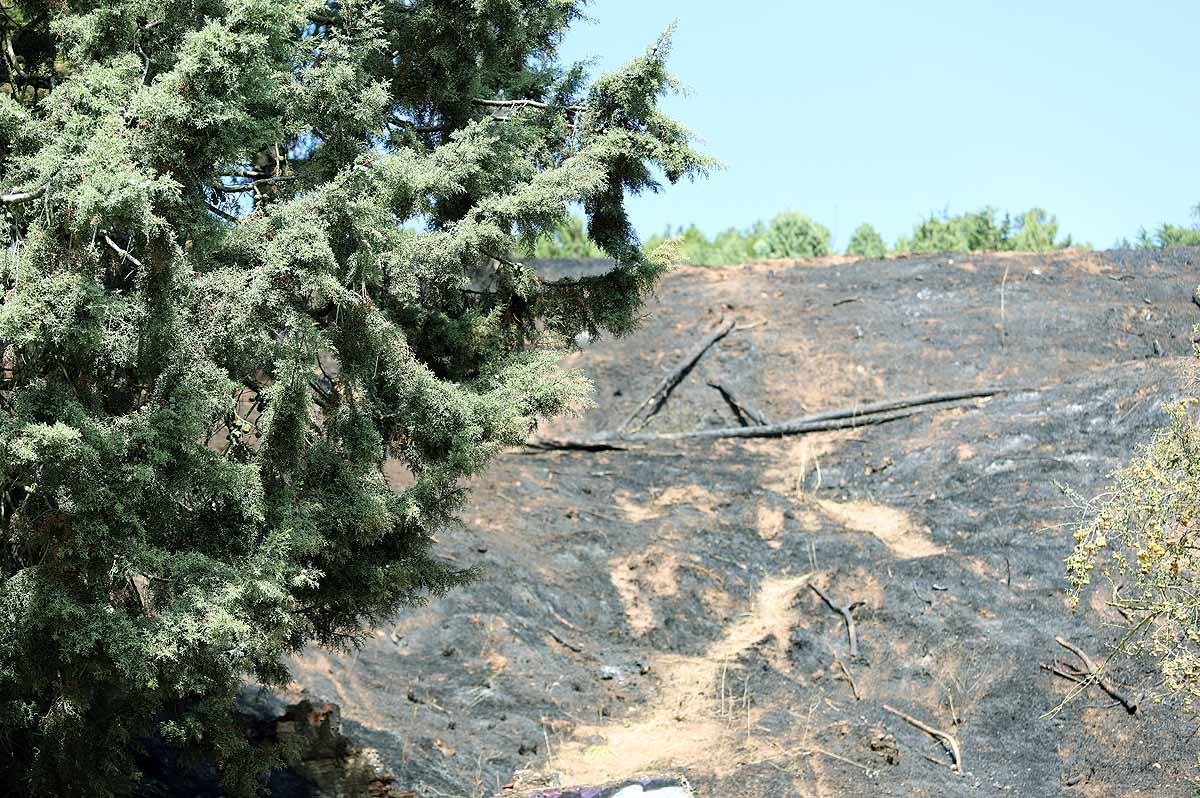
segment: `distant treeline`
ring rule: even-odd
[[[1151,232],[1142,227],[1133,242],[1126,238],[1119,239],[1114,245],[1115,249],[1200,246],[1200,204],[1191,208],[1191,215],[1195,221],[1191,227],[1185,227],[1164,222]]]
[[[986,206],[983,210],[955,215],[932,215],[917,223],[910,235],[901,237],[890,248],[874,226],[864,223],[853,231],[844,254],[866,258],[880,258],[889,254],[994,251],[1039,252],[1091,245],[1075,243],[1069,235],[1060,238],[1057,217],[1038,207],[1014,216]],[[730,228],[710,238],[694,225],[664,231],[645,242],[648,249],[670,242],[676,247],[676,260],[693,265],[721,266],[738,265],[756,259],[821,257],[832,253],[830,230],[802,213],[784,212],[768,222],[759,222],[746,229]],[[538,239],[529,254],[541,258],[602,258],[606,254],[588,238],[582,220],[573,216],[552,235]],[[1142,227],[1132,243],[1125,237],[1114,243],[1114,248],[1200,246],[1200,204],[1192,210],[1198,226],[1188,227],[1164,223],[1151,232]]]

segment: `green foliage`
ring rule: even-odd
[[[739,265],[754,259],[756,245],[763,235],[766,226],[758,223],[746,231],[730,228],[720,233],[711,240],[694,225],[679,229],[673,233],[669,229],[661,235],[652,237],[647,241],[647,250],[669,241],[673,243],[676,261],[692,265],[719,266]]]
[[[865,258],[881,258],[887,254],[887,246],[882,237],[869,223],[864,223],[855,229],[847,246],[846,254]]]
[[[576,216],[571,215],[558,225],[549,233],[538,237],[530,254],[535,258],[554,259],[588,259],[605,257],[604,251],[587,236],[583,220]]]
[[[1081,504],[1086,511],[1075,535],[1076,546],[1068,561],[1068,573],[1074,585],[1073,601],[1078,604],[1079,594],[1098,571],[1109,585],[1110,605],[1119,609],[1130,625],[1121,650],[1150,656],[1158,662],[1167,692],[1182,694],[1190,706],[1200,695],[1200,598],[1196,597],[1200,574],[1200,554],[1194,542],[1200,518],[1200,431],[1193,413],[1199,400],[1186,399],[1169,407],[1172,422],[1139,451],[1128,466],[1114,474],[1111,488],[1095,503]]]
[[[674,242],[678,261],[693,265],[722,266],[739,265],[754,259],[818,257],[829,254],[831,237],[828,229],[800,213],[783,213],[768,224],[758,223],[746,230],[731,228],[710,239],[694,225],[652,237],[647,244],[651,248],[668,240]],[[893,251],[924,253],[992,251],[1048,251],[1074,246],[1071,237],[1057,239],[1059,227],[1056,217],[1039,208],[1032,208],[1014,219],[1007,216],[1000,217],[994,209],[986,208],[981,211],[954,216],[932,216],[918,223],[911,237],[900,238]],[[869,224],[864,223],[854,230],[845,254],[866,258],[880,258],[887,254],[888,249],[881,235]]]
[[[585,87],[580,69],[558,66],[555,47],[583,0],[514,0],[470,3],[340,0],[101,0],[53,3],[7,2],[0,29],[7,53],[0,93],[0,179],[6,247],[0,261],[0,757],[0,780],[13,795],[122,796],[133,788],[138,742],[153,731],[222,770],[230,795],[247,795],[279,751],[251,751],[233,712],[233,695],[243,676],[273,685],[288,680],[284,657],[307,642],[349,646],[372,624],[472,577],[436,556],[433,538],[461,508],[465,484],[497,451],[525,440],[539,417],[562,413],[581,401],[587,384],[556,364],[576,333],[626,333],[668,262],[641,249],[625,212],[625,198],[707,170],[687,130],[660,112],[656,101],[675,86],[664,65],[665,38],[623,68]],[[618,262],[601,277],[548,285],[505,253],[558,229],[576,205],[586,212],[588,237]],[[393,491],[381,474],[389,457],[411,471],[412,483]]]
[[[746,230],[730,228],[720,233],[711,240],[694,225],[651,238],[648,247],[670,240],[674,243],[677,259],[681,262],[694,265],[717,266],[739,265],[755,259],[776,258],[802,258],[822,256],[829,253],[830,231],[802,214],[788,212],[775,217],[770,224],[757,223]]]
[[[1143,228],[1138,233],[1137,245],[1141,248],[1200,246],[1200,204],[1192,208],[1192,216],[1197,219],[1197,224],[1190,227],[1185,227],[1164,222],[1154,231],[1150,232]],[[1125,240],[1126,248],[1130,246]]]
[[[1056,218],[1040,208],[1029,209],[1014,220],[1006,214],[1002,219],[995,209],[988,207],[979,211],[953,216],[947,214],[925,218],[915,227],[911,237],[902,238],[896,243],[895,251],[916,253],[1026,251],[1033,252],[1067,248],[1072,245],[1070,237],[1056,242],[1058,224]]]
[[[945,215],[927,217],[915,227],[911,238],[902,239],[897,242],[895,249],[902,252],[928,253],[951,252],[999,251],[1008,227],[997,221],[995,209],[986,208],[981,211],[954,216]]]
[[[775,217],[762,236],[755,244],[755,255],[761,258],[784,258],[791,259],[817,257],[829,254],[831,235],[829,230],[803,214],[795,212],[785,212]]]
[[[1071,247],[1072,241],[1070,236],[1063,240],[1057,240],[1059,226],[1056,218],[1040,208],[1032,208],[1013,221],[1003,242],[1003,248],[1010,251],[1029,252],[1042,252]]]

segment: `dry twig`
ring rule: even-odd
[[[928,725],[917,719],[884,703],[883,709],[938,740],[947,750],[953,759],[952,770],[961,776],[963,772],[961,751],[957,739],[952,735],[946,732]]]
[[[1080,684],[1084,683],[1088,675],[1086,672],[1068,667],[1059,662],[1051,663],[1040,662],[1039,667],[1054,674],[1066,679]]]
[[[861,701],[862,699],[855,681],[850,671],[844,662],[840,658],[835,656],[835,660],[850,684],[853,694],[856,700]]]
[[[849,643],[849,652],[851,659],[859,656],[855,621],[853,617],[853,611],[866,602],[860,601],[855,601],[845,605],[837,605],[818,587],[810,582],[811,587],[828,607],[842,616],[846,625]]]
[[[1055,639],[1059,645],[1075,654],[1084,664],[1087,673],[1079,672],[1087,677],[1086,681],[1081,683],[1095,683],[1107,694],[1122,705],[1130,715],[1136,714],[1138,710],[1137,703],[1125,695],[1100,675],[1100,671],[1086,652],[1071,643],[1058,635]]]
[[[104,239],[106,243],[123,261],[127,261],[139,268],[144,268],[141,261],[116,243],[108,234],[104,234]]]

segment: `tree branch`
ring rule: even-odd
[[[293,181],[299,179],[293,175],[284,175],[282,176],[269,177],[252,180],[250,183],[234,186],[230,186],[222,185],[214,186],[215,190],[227,193],[234,193],[251,191],[256,190],[258,186],[280,182]]]
[[[9,205],[21,203],[40,198],[45,194],[49,187],[49,180],[42,185],[28,191],[16,192],[0,195],[0,204]]]
[[[1055,639],[1059,645],[1075,654],[1084,664],[1088,681],[1093,682],[1099,686],[1102,690],[1124,707],[1129,714],[1135,714],[1139,711],[1137,703],[1126,696],[1118,690],[1100,675],[1100,671],[1086,652],[1058,635]],[[1080,682],[1086,686],[1087,682]]]
[[[853,616],[853,611],[866,602],[860,601],[855,601],[843,606],[837,605],[818,587],[810,582],[810,587],[832,611],[839,613],[843,617],[847,630],[849,645],[849,654],[852,659],[857,659],[859,655],[855,620]]]
[[[975,398],[986,398],[1008,393],[1008,388],[988,388],[921,396],[910,399],[889,401],[811,415],[767,426],[735,427],[660,434],[633,434],[616,431],[603,432],[581,438],[555,439],[536,439],[527,443],[528,447],[544,451],[563,450],[579,450],[596,451],[624,449],[626,444],[695,440],[712,440],[730,438],[762,438],[781,437],[877,425],[906,418],[914,415],[968,406],[948,403]]]
[[[761,412],[741,401],[730,387],[720,382],[708,381],[708,386],[718,391],[735,414],[742,426],[749,426],[747,419],[759,426],[767,426],[769,423],[766,418]]]
[[[143,268],[142,262],[126,250],[121,247],[105,232],[104,239],[107,244],[114,252],[120,256],[123,261],[127,260],[139,268]]]
[[[673,390],[687,375],[698,361],[709,349],[733,330],[735,326],[735,320],[731,319],[703,339],[686,355],[684,360],[671,372],[663,378],[655,389],[625,420],[618,429],[623,432],[636,422],[641,427],[662,408]]]
[[[954,760],[950,769],[961,776],[963,774],[962,757],[958,741],[953,735],[928,725],[917,719],[884,703],[883,709],[938,740],[946,747]]]
[[[225,220],[234,223],[241,223],[242,219],[227,212],[212,203],[205,201],[206,206],[212,213]]]
[[[555,106],[544,102],[526,99],[508,100],[474,98],[473,103],[490,107],[511,108],[519,108],[528,107],[543,110],[560,108],[567,111],[576,112],[582,112],[587,110],[587,105]]]

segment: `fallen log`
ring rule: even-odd
[[[735,329],[735,321],[731,319],[721,325],[697,344],[674,370],[664,377],[655,389],[618,428],[622,432],[630,428],[632,424],[637,423],[639,428],[658,412],[665,403],[673,390],[687,375],[703,355],[716,343]]]
[[[878,425],[920,414],[967,406],[953,403],[972,399],[993,397],[1008,392],[1003,387],[924,395],[904,400],[893,400],[811,415],[772,425],[723,428],[672,433],[649,434],[645,433],[604,432],[581,438],[532,439],[525,446],[538,451],[573,450],[594,451],[617,451],[626,449],[631,444],[694,440],[712,440],[730,438],[773,438]]]
[[[1010,389],[999,387],[986,387],[947,392],[936,392],[903,399],[889,400],[861,405],[850,408],[823,412],[804,417],[788,423],[795,423],[857,417],[889,411],[978,398],[988,398],[1006,393]]]

